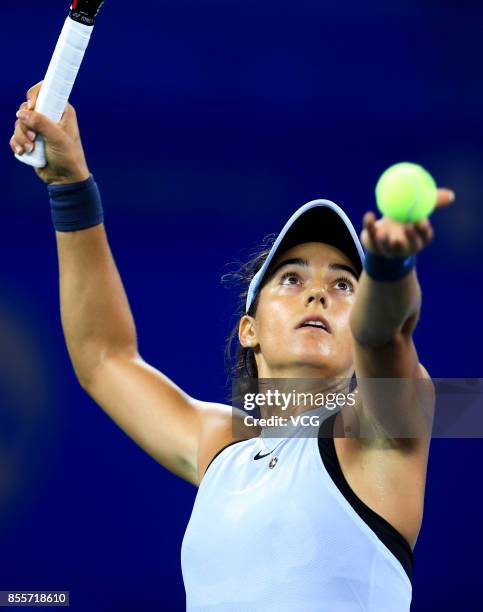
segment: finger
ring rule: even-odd
[[[25,142],[31,142],[36,139],[31,137],[32,133],[35,138],[35,133],[28,129],[26,125],[22,125],[21,121],[17,120],[15,123],[13,135],[14,135],[17,142],[23,146]]]
[[[17,145],[20,146],[28,152],[31,152],[33,149],[33,144],[25,132],[29,131],[25,126],[21,127],[21,123],[18,119],[15,123],[14,134],[13,136],[15,140]]]
[[[22,124],[18,119],[15,123],[14,130],[14,134],[16,138],[19,142],[23,144],[24,140],[26,139],[34,143],[36,137],[36,133],[28,128],[25,124]]]
[[[67,102],[66,106],[64,110],[63,117],[65,117],[69,118],[76,115],[76,113],[75,109],[71,103]]]
[[[36,133],[34,131],[30,130],[25,126],[24,126],[19,122],[17,120],[16,126],[26,134],[27,138],[33,142],[34,141],[36,137]],[[19,106],[19,110],[27,110],[28,108],[28,102],[24,102]]]
[[[425,245],[429,243],[433,238],[433,234],[434,234],[432,226],[428,219],[426,219],[414,224],[414,228],[417,234],[422,240]]]
[[[373,211],[368,211],[363,218],[363,226],[367,233],[366,236],[369,242],[372,249],[376,252],[380,254],[379,249],[377,236],[376,221],[376,217]]]
[[[439,188],[437,191],[437,197],[436,208],[441,208],[447,206],[452,203],[455,199],[455,194],[452,190],[445,188]]]
[[[397,257],[401,257],[403,255],[404,249],[404,245],[403,241],[399,238],[397,238],[389,242],[389,247],[392,255]]]
[[[21,110],[17,112],[17,117],[24,127],[42,135],[46,138],[46,140],[55,144],[63,141],[65,136],[61,128],[54,122],[45,115],[32,111]]]
[[[388,236],[382,236],[379,240],[379,247],[381,252],[383,256],[390,258],[391,257],[395,255],[393,254],[391,246],[390,241]]]
[[[25,152],[23,147],[19,145],[16,141],[14,136],[12,136],[9,142],[10,147],[15,154],[21,155]]]
[[[374,212],[372,211],[367,211],[364,215],[363,219],[363,223],[364,227],[373,226],[376,220],[376,216]]]
[[[27,101],[29,110],[34,110],[35,106],[37,100],[38,94],[42,85],[43,81],[41,81],[36,84],[30,88],[28,90],[26,94]]]
[[[372,251],[376,253],[378,253],[378,249],[377,245],[371,238],[367,229],[368,228],[364,228],[361,233],[360,239],[365,248]]]
[[[410,248],[413,253],[419,252],[423,247],[423,243],[422,239],[416,232],[412,225],[405,226],[405,232]]]
[[[378,232],[376,227],[375,229],[375,241],[380,254],[386,257],[390,257],[393,255],[392,251],[391,242],[388,234],[380,230],[380,228]]]
[[[76,113],[74,107],[69,103],[67,103],[66,108],[65,106],[64,112],[58,124],[64,128],[65,128],[67,124],[69,124],[73,119],[76,120]]]

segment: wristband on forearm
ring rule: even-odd
[[[364,268],[369,276],[373,279],[380,282],[389,282],[396,281],[407,275],[415,266],[416,262],[416,255],[400,258],[389,258],[366,251],[365,256]]]
[[[103,223],[104,218],[102,204],[99,190],[92,173],[87,180],[74,183],[59,185],[48,185],[48,192],[50,197],[51,215],[55,230],[65,232],[80,230]]]

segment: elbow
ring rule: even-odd
[[[71,354],[71,361],[74,371],[77,380],[82,389],[89,393],[98,377],[98,373],[104,364],[113,358],[121,356],[126,356],[130,358],[138,356],[137,346],[118,348],[110,347],[110,348],[95,346],[92,345],[86,346],[81,350],[77,351],[75,355]]]
[[[360,310],[353,309],[350,318],[349,325],[354,341],[361,345],[366,346],[378,347],[386,345],[393,338],[397,335],[397,326],[386,318],[384,321],[381,317],[377,320],[370,320],[366,317],[362,316]]]
[[[365,333],[360,333],[356,334],[353,332],[354,341],[359,345],[374,348],[379,348],[387,346],[397,338],[397,332],[391,329],[386,330],[372,330]]]
[[[401,320],[385,320],[366,322],[358,320],[356,316],[350,318],[350,327],[353,338],[360,345],[377,348],[386,346],[401,337],[411,337],[416,327],[419,316],[419,310],[410,315],[401,322]]]
[[[92,387],[92,382],[94,378],[94,375],[98,367],[92,363],[87,364],[83,361],[79,360],[71,359],[71,361],[76,379],[82,389],[88,393],[90,388]]]
[[[74,371],[77,381],[82,389],[88,393],[92,386],[93,373],[86,370],[79,370],[74,365]]]

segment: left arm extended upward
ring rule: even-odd
[[[419,362],[412,335],[418,321],[421,304],[421,291],[415,268],[399,280],[388,282],[375,281],[363,270],[359,283],[356,300],[352,310],[350,323],[354,342],[354,359],[357,379],[370,378],[425,379],[430,383],[430,375]],[[366,250],[385,257],[403,257],[417,254],[432,240],[433,232],[429,220],[408,224],[403,224],[384,217],[376,221],[373,211],[364,215],[364,228],[360,238]],[[362,401],[365,414],[385,430],[395,425],[394,410],[390,415],[385,407],[375,400],[376,394],[362,384]],[[415,431],[421,432],[416,411],[404,410],[410,400],[401,397],[402,416],[407,422],[415,418]],[[454,193],[445,189],[439,189],[437,208],[448,205],[454,200]],[[418,391],[433,394],[432,384],[417,386]],[[425,397],[424,401],[435,399]]]

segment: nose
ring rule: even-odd
[[[314,287],[309,290],[307,298],[307,305],[315,301],[321,303],[325,308],[327,305],[327,299],[324,290],[321,288]]]

